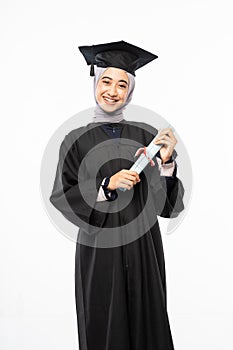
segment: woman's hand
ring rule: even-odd
[[[154,142],[156,145],[163,144],[163,145],[160,150],[160,153],[163,164],[164,163],[169,160],[172,154],[177,141],[173,133],[171,128],[164,128],[166,129],[159,130],[159,131]]]
[[[141,181],[137,172],[124,169],[121,170],[110,177],[110,179],[107,189],[112,190],[114,190],[118,188],[125,188],[129,190],[137,183]]]

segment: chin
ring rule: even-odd
[[[121,108],[122,105],[115,105],[111,106],[103,103],[103,104],[100,105],[100,106],[105,112],[110,113],[114,112],[120,108]]]
[[[114,112],[119,108],[111,108],[104,106],[102,108],[105,112],[110,113]]]

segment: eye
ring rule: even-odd
[[[103,80],[103,83],[108,85],[110,82],[107,80]]]
[[[126,85],[124,84],[120,84],[120,86],[119,84],[120,88],[126,89]]]

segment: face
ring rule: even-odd
[[[120,108],[125,102],[127,97],[129,86],[129,80],[127,75],[125,71],[117,68],[109,67],[104,72],[100,78],[97,84],[96,91],[96,99],[98,103],[104,111],[109,112],[113,112]]]

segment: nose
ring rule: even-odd
[[[117,95],[117,91],[116,86],[115,84],[111,84],[110,88],[109,86],[108,94],[111,96],[116,96]]]

